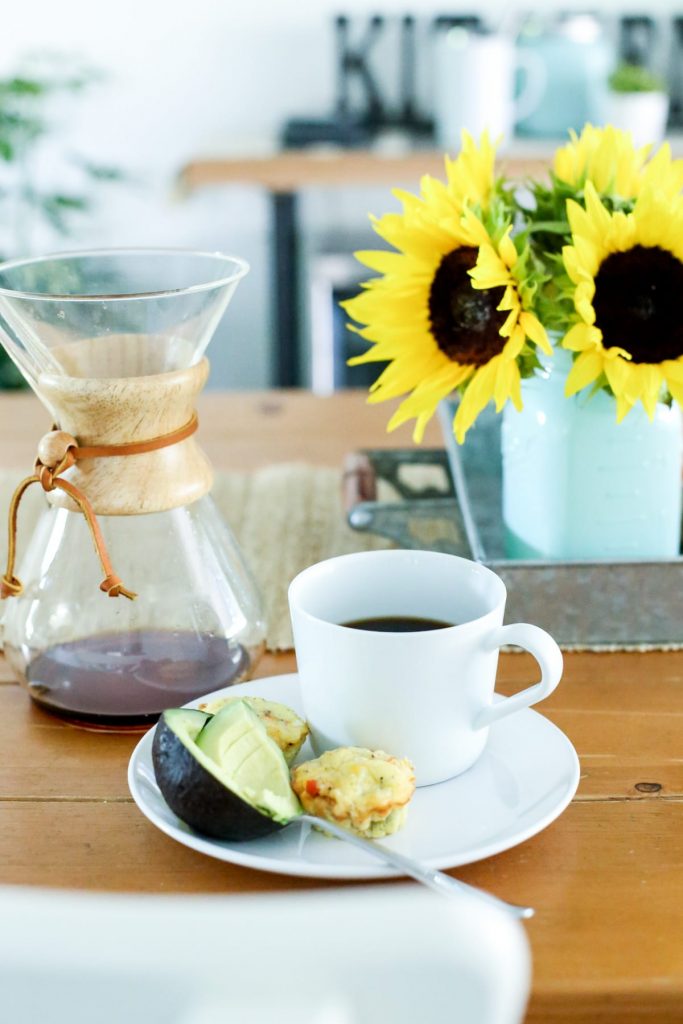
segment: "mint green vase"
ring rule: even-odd
[[[571,354],[558,350],[542,375],[522,381],[523,411],[517,412],[509,402],[504,411],[502,426],[503,496],[506,553],[509,558],[583,560],[671,559],[679,554],[681,543],[681,466],[683,455],[682,415],[678,406],[659,405],[651,422],[640,403],[617,425],[615,399],[602,391],[590,397],[586,392],[568,399],[564,396],[565,377],[571,365]]]

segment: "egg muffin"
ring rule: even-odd
[[[232,701],[243,700],[255,713],[263,723],[270,738],[276,743],[283,753],[288,765],[292,764],[303,744],[309,732],[307,723],[303,720],[290,708],[280,703],[257,697],[235,697],[222,698],[200,704],[199,709],[209,714],[214,714]]]
[[[292,770],[292,786],[306,812],[339,825],[364,838],[381,838],[392,834],[403,826],[407,813],[407,805],[415,790],[414,767],[408,759],[399,759],[384,752],[355,747],[343,747],[324,753],[321,757],[301,764]]]

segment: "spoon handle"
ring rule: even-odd
[[[503,909],[518,919],[530,919],[535,913],[533,908],[509,903],[485,891],[454,878],[438,870],[427,867],[372,840],[366,840],[328,821],[304,813],[298,820],[315,826],[354,846],[416,880],[431,889],[444,895],[451,895],[457,892],[467,892],[472,893],[485,902]]]

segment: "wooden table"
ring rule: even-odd
[[[183,168],[179,177],[180,190],[191,191],[212,186],[245,185],[262,187],[268,193],[271,209],[272,253],[272,294],[274,305],[275,350],[272,383],[281,386],[301,385],[301,309],[300,234],[298,212],[298,196],[305,189],[381,185],[388,187],[409,187],[417,191],[423,173],[444,178],[444,153],[433,149],[409,151],[398,156],[370,150],[310,149],[279,152],[263,157],[206,157],[193,160]],[[501,159],[501,169],[512,178],[520,179],[533,174],[540,176],[547,172],[551,159],[552,145],[528,144]]]
[[[683,652],[567,655],[564,681],[543,707],[543,713],[568,734],[579,752],[583,771],[578,795],[562,817],[541,834],[509,852],[456,871],[458,876],[513,901],[535,905],[538,914],[528,925],[534,960],[534,982],[528,1022],[551,1024],[570,1021],[669,1024],[683,1017]],[[326,883],[264,874],[214,861],[182,847],[155,830],[134,807],[126,786],[126,765],[137,737],[112,734],[95,735],[71,727],[36,709],[0,662],[0,883],[146,892],[247,892],[309,889]],[[351,446],[408,443],[405,436],[386,438],[387,408],[366,406],[359,394],[347,393],[325,398],[274,392],[254,395],[206,395],[200,404],[202,442],[217,466],[242,468],[300,457],[319,465],[337,465]],[[32,464],[36,440],[48,422],[34,398],[3,395],[0,400],[0,460],[23,471]],[[529,682],[534,668],[526,655],[502,655],[499,689],[507,694]],[[263,658],[256,675],[290,672],[294,667],[293,654]]]

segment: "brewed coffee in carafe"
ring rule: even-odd
[[[0,265],[0,340],[52,417],[56,428],[40,440],[35,468],[16,490],[10,514],[10,552],[2,587],[5,655],[34,700],[49,711],[89,727],[116,728],[149,724],[161,711],[249,677],[264,645],[265,627],[257,590],[231,532],[210,497],[213,470],[197,442],[196,400],[209,375],[205,349],[247,265],[243,261],[223,255],[151,250],[76,253]],[[16,531],[23,494],[33,484],[44,492],[46,506],[28,543]]]

